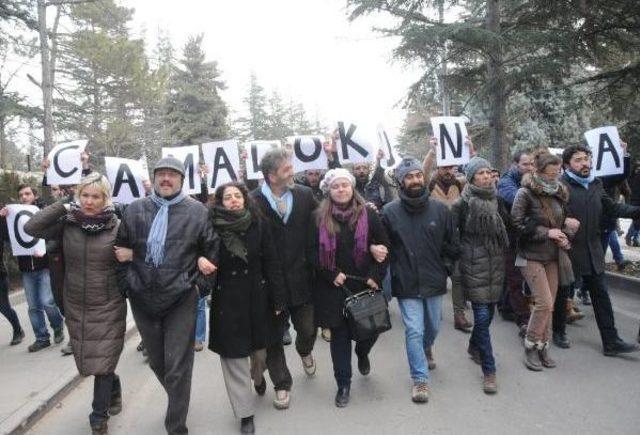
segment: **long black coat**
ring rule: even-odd
[[[353,255],[355,231],[346,223],[340,223],[340,231],[337,235],[336,262],[337,270],[330,270],[320,265],[319,258],[319,230],[317,225],[313,226],[311,259],[317,271],[317,278],[314,290],[314,309],[315,321],[318,326],[325,328],[337,327],[343,323],[343,309],[346,293],[341,287],[337,287],[332,283],[340,272],[350,275],[373,279],[380,287],[385,274],[388,263],[388,258],[382,263],[376,262],[368,251],[364,264],[360,267],[356,266]],[[389,248],[390,244],[386,231],[375,211],[367,208],[368,218],[368,245],[381,244]],[[363,291],[366,287],[365,282],[348,278],[345,284],[353,294]]]
[[[288,306],[297,306],[311,302],[312,282],[313,270],[308,258],[308,251],[310,247],[310,229],[313,224],[313,213],[317,205],[311,189],[304,186],[296,185],[292,188],[293,202],[292,212],[286,224],[272,208],[260,189],[254,190],[251,194],[263,214],[267,219],[275,247],[281,261],[282,273],[284,277]]]
[[[263,349],[276,340],[282,340],[281,317],[276,318],[274,312],[285,310],[286,302],[281,267],[268,227],[262,219],[255,218],[245,234],[239,234],[246,244],[248,255],[248,263],[228,251],[222,242],[220,246],[220,253],[216,285],[212,292],[212,301],[210,313],[210,330],[209,349],[226,358],[241,358],[249,356],[252,351]]]
[[[601,222],[605,214],[611,217],[640,218],[640,207],[631,206],[613,201],[604,191],[601,180],[597,179],[588,185],[588,190],[565,174],[562,179],[569,190],[569,201],[567,205],[567,215],[580,221],[580,227],[572,242],[572,247],[569,253],[572,263],[575,276],[588,276],[594,274],[600,274],[604,272],[605,259],[601,241]]]

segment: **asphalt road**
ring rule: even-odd
[[[335,386],[327,343],[318,338],[315,351],[318,367],[316,377],[307,378],[292,346],[287,347],[287,356],[294,380],[291,407],[285,411],[276,411],[271,404],[273,393],[270,382],[267,394],[261,398],[257,397],[256,428],[259,434],[526,434],[640,434],[640,353],[625,357],[609,358],[602,355],[599,337],[591,307],[584,307],[587,317],[577,325],[567,327],[573,348],[566,350],[552,348],[551,353],[559,367],[539,373],[528,371],[522,363],[523,350],[514,325],[496,317],[491,327],[497,364],[499,392],[494,396],[486,396],[481,389],[481,370],[466,355],[467,336],[453,328],[450,300],[448,296],[442,328],[435,347],[437,367],[432,374],[431,398],[427,405],[414,405],[410,399],[411,384],[404,346],[404,332],[396,302],[391,305],[393,329],[380,338],[371,354],[372,370],[368,377],[359,376],[355,362],[350,405],[340,410],[333,405]],[[139,339],[135,336],[127,342],[118,369],[124,387],[124,410],[109,420],[110,434],[162,434],[166,397],[158,382],[135,348]],[[234,419],[226,394],[218,356],[207,350],[196,354],[190,411],[188,423],[191,434],[225,434],[238,432],[239,422]],[[30,429],[29,434],[90,434],[88,422],[94,379],[87,378]],[[612,292],[620,335],[629,339],[637,337],[640,316],[640,294],[634,295],[620,291]]]

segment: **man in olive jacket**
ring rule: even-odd
[[[149,357],[149,364],[167,393],[168,403],[165,425],[168,434],[187,434],[186,420],[189,405],[194,352],[194,343],[198,292],[196,288],[196,279],[199,271],[206,275],[214,272],[218,254],[219,238],[213,231],[206,206],[182,193],[182,184],[184,180],[184,164],[171,156],[157,162],[154,171],[154,190],[151,196],[136,201],[129,205],[124,213],[116,242],[116,255],[119,261],[128,260],[125,279],[121,279],[121,287],[130,300],[133,314]]]
[[[428,401],[428,390],[429,371],[425,354],[426,350],[433,345],[441,323],[443,295],[447,292],[447,276],[451,274],[452,267],[459,254],[459,244],[452,215],[447,206],[440,202],[431,200],[425,184],[424,174],[420,162],[414,158],[405,157],[394,171],[399,187],[399,199],[384,206],[382,213],[382,219],[388,233],[391,244],[390,262],[393,294],[398,300],[405,328],[407,355],[410,368],[410,374],[413,381],[412,400],[418,403]]]
[[[638,351],[638,345],[624,342],[618,335],[615,323],[613,311],[605,279],[605,258],[600,236],[601,223],[605,215],[613,217],[640,218],[640,207],[631,206],[613,201],[604,191],[601,180],[594,177],[591,167],[591,149],[582,145],[573,145],[564,149],[562,158],[565,171],[562,180],[569,189],[570,197],[567,207],[568,215],[580,221],[580,227],[572,242],[572,247],[569,253],[576,278],[581,276],[583,280],[583,288],[588,288],[591,298],[596,320],[601,336],[604,354],[609,356]]]

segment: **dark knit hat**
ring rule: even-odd
[[[423,171],[421,163],[415,157],[407,156],[403,158],[395,169],[394,174],[397,182],[402,185],[404,179],[407,174],[413,171]]]
[[[477,171],[484,168],[492,169],[491,164],[487,160],[483,158],[478,156],[474,156],[466,165],[466,171],[465,175],[466,175],[467,182],[471,183]]]
[[[177,172],[184,178],[185,174],[184,163],[174,157],[166,157],[159,160],[156,164],[154,168],[154,176],[157,170],[164,169],[169,169],[173,170]]]

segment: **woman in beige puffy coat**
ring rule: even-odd
[[[83,179],[77,188],[76,202],[61,200],[40,211],[25,224],[25,231],[34,237],[48,239],[62,236],[65,271],[64,288],[64,304],[67,328],[71,337],[70,341],[78,370],[82,376],[95,375],[93,410],[89,418],[93,434],[107,434],[107,421],[110,416],[120,412],[122,405],[120,381],[115,371],[124,343],[127,310],[125,299],[118,290],[114,244],[119,224],[111,200],[109,183],[105,177],[95,172]]]

